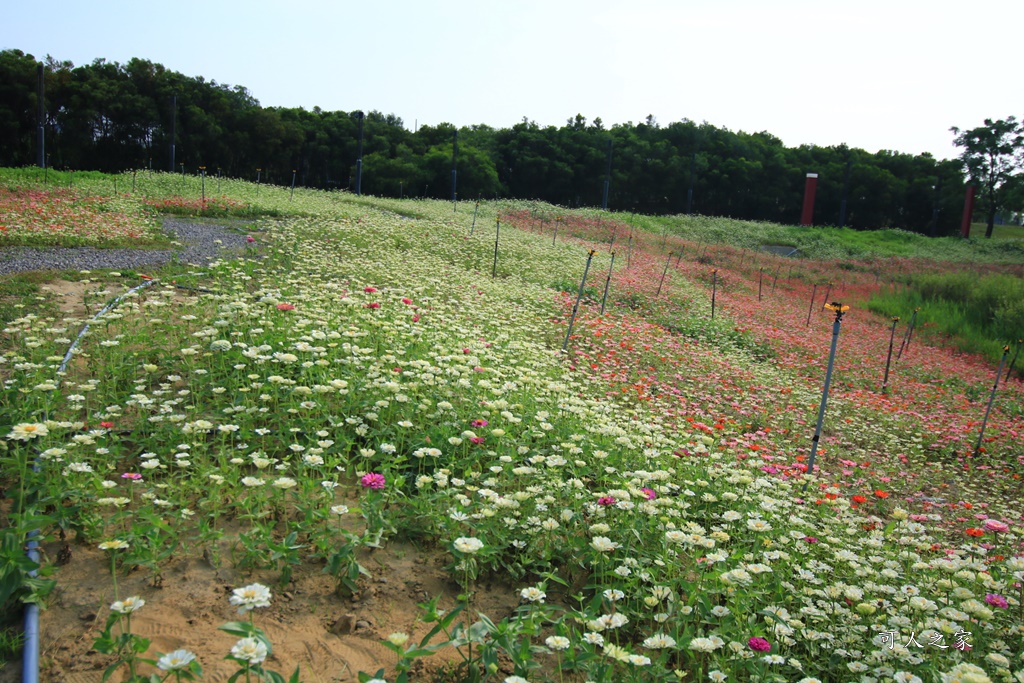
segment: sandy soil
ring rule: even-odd
[[[265,666],[287,676],[299,665],[303,681],[344,683],[357,680],[359,670],[372,674],[383,666],[390,676],[397,657],[380,642],[390,634],[400,630],[421,638],[431,627],[420,622],[417,604],[442,594],[442,606],[451,608],[460,588],[448,579],[443,567],[451,559],[444,554],[425,553],[407,544],[392,544],[383,549],[362,551],[361,562],[374,576],[360,580],[360,592],[346,599],[333,594],[333,579],[320,571],[323,565],[308,563],[286,588],[278,587],[276,571],[241,574],[226,561],[218,569],[202,558],[185,558],[167,566],[162,587],[155,587],[144,570],[118,577],[119,596],[139,595],[147,602],[132,618],[132,631],[153,640],[147,658],[182,648],[194,651],[204,670],[204,681],[226,681],[238,665],[223,659],[237,639],[216,629],[221,624],[241,618],[228,601],[232,589],[257,581],[272,587],[272,607],[256,610],[256,624],[267,632],[275,651]],[[100,683],[104,669],[114,660],[92,650],[92,643],[102,629],[114,597],[107,557],[96,548],[72,545],[70,561],[57,570],[58,590],[41,616],[41,682]],[[515,607],[515,593],[509,586],[481,586],[475,594],[468,614],[481,611],[497,621],[509,615]],[[428,657],[416,680],[438,680],[438,671],[458,658],[454,650]],[[0,683],[12,683],[20,679],[20,667],[13,663],[0,673]],[[56,543],[45,548],[51,559],[62,549]],[[122,669],[108,680],[123,681],[127,670]],[[153,671],[145,666],[140,673]]]

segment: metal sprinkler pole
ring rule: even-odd
[[[838,339],[840,332],[842,317],[849,307],[838,303],[827,304],[828,310],[833,310],[836,314],[833,327],[830,351],[822,397],[819,409],[815,433],[812,440],[811,454],[809,459],[807,472],[809,476],[813,476],[815,459],[821,435],[833,369]],[[803,486],[805,491],[809,481]]]
[[[712,284],[713,284],[711,308],[711,319],[714,320],[715,314],[716,302],[717,280],[717,275],[718,269],[713,269],[712,272],[713,280]]]
[[[663,283],[666,276],[669,265],[670,265],[672,253],[670,251],[667,261],[656,293],[656,297],[660,296],[660,292],[662,288]]]
[[[814,301],[816,297],[816,283],[815,283],[812,290],[812,296],[808,312],[807,318],[806,325],[809,326],[812,312],[813,311]]]
[[[592,259],[596,252],[595,250],[589,250],[588,257],[575,304],[572,311],[565,339],[563,344],[562,351],[566,352],[568,343],[572,330],[584,289],[587,276]]]
[[[500,232],[500,218],[496,218],[496,236],[495,243],[494,256],[492,270],[492,278],[496,278],[496,266],[498,255],[498,251]]]
[[[995,379],[983,420],[976,445],[973,453],[973,457],[977,457],[980,451],[989,416],[994,400],[1004,365],[1009,352],[1009,345],[1004,347],[999,367],[996,374]]]
[[[896,326],[900,319],[898,316],[892,318],[892,325],[884,376],[882,388],[883,392],[886,391],[894,345],[894,338]]]
[[[828,301],[828,298],[831,292],[833,285],[833,281],[828,281],[828,287],[825,294],[821,311],[825,309],[825,305]]]
[[[1014,355],[1009,365],[1007,372],[1005,381],[1008,381],[1010,377],[1020,352],[1022,346],[1024,346],[1024,340],[1018,338]]]
[[[615,256],[615,252],[611,252],[611,260],[603,295],[601,309],[601,315],[603,316],[605,312],[605,307],[610,285],[610,280],[613,270]]]
[[[905,347],[909,345],[909,341],[916,322],[916,318],[919,310],[919,308],[914,310],[903,340],[897,354],[896,361],[900,360]]]

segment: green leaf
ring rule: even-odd
[[[107,681],[114,672],[122,665],[123,661],[118,661],[108,667],[104,672],[102,677],[102,681]]]
[[[255,637],[256,628],[248,622],[233,621],[235,622],[228,622],[218,627],[218,629],[233,635],[241,637]]]

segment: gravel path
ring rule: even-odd
[[[26,271],[41,270],[133,269],[166,263],[176,255],[183,263],[205,265],[217,259],[248,247],[246,236],[219,225],[189,222],[184,219],[167,219],[163,225],[164,230],[172,234],[185,246],[173,250],[100,249],[88,247],[76,248],[50,247],[46,248],[18,247],[0,248],[0,275]]]

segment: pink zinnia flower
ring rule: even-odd
[[[1009,526],[1006,524],[997,520],[991,519],[986,519],[983,524],[983,528],[989,531],[1002,533],[1009,531]]]
[[[991,606],[1007,609],[1009,607],[1007,599],[1001,595],[989,593],[985,597],[985,602]]]
[[[470,441],[475,444],[483,444],[486,440],[482,437],[471,437]]]
[[[246,237],[246,242],[252,244],[250,243],[254,243],[256,241],[254,237],[250,235]]]
[[[753,650],[757,652],[770,652],[772,646],[766,639],[759,637],[751,637],[748,641],[748,646]]]
[[[480,428],[488,426],[488,421],[484,419],[476,419],[471,422],[471,426],[475,428]]]
[[[606,506],[613,505],[616,503],[616,499],[611,496],[603,496],[598,499],[597,502],[599,505]]]
[[[411,299],[407,298],[402,298],[401,300],[403,304],[410,305],[414,302]]]
[[[378,291],[377,289],[371,286],[366,286],[363,291],[366,293],[374,293]]]
[[[123,473],[120,478],[133,480],[137,481],[142,479],[142,475],[138,473]]]
[[[653,489],[644,487],[646,488],[641,488],[641,492],[643,493],[647,500],[653,500],[657,498],[657,494]]]
[[[286,303],[281,303],[276,306],[277,310],[286,311],[294,310],[296,306]]]
[[[361,477],[361,484],[364,488],[377,489],[383,489],[386,483],[386,479],[383,474],[375,473],[367,473]]]
[[[366,305],[366,308],[371,309],[379,309],[380,307],[380,303],[374,302]]]
[[[810,544],[818,543],[818,539],[816,537],[806,536],[802,539],[806,542]]]

